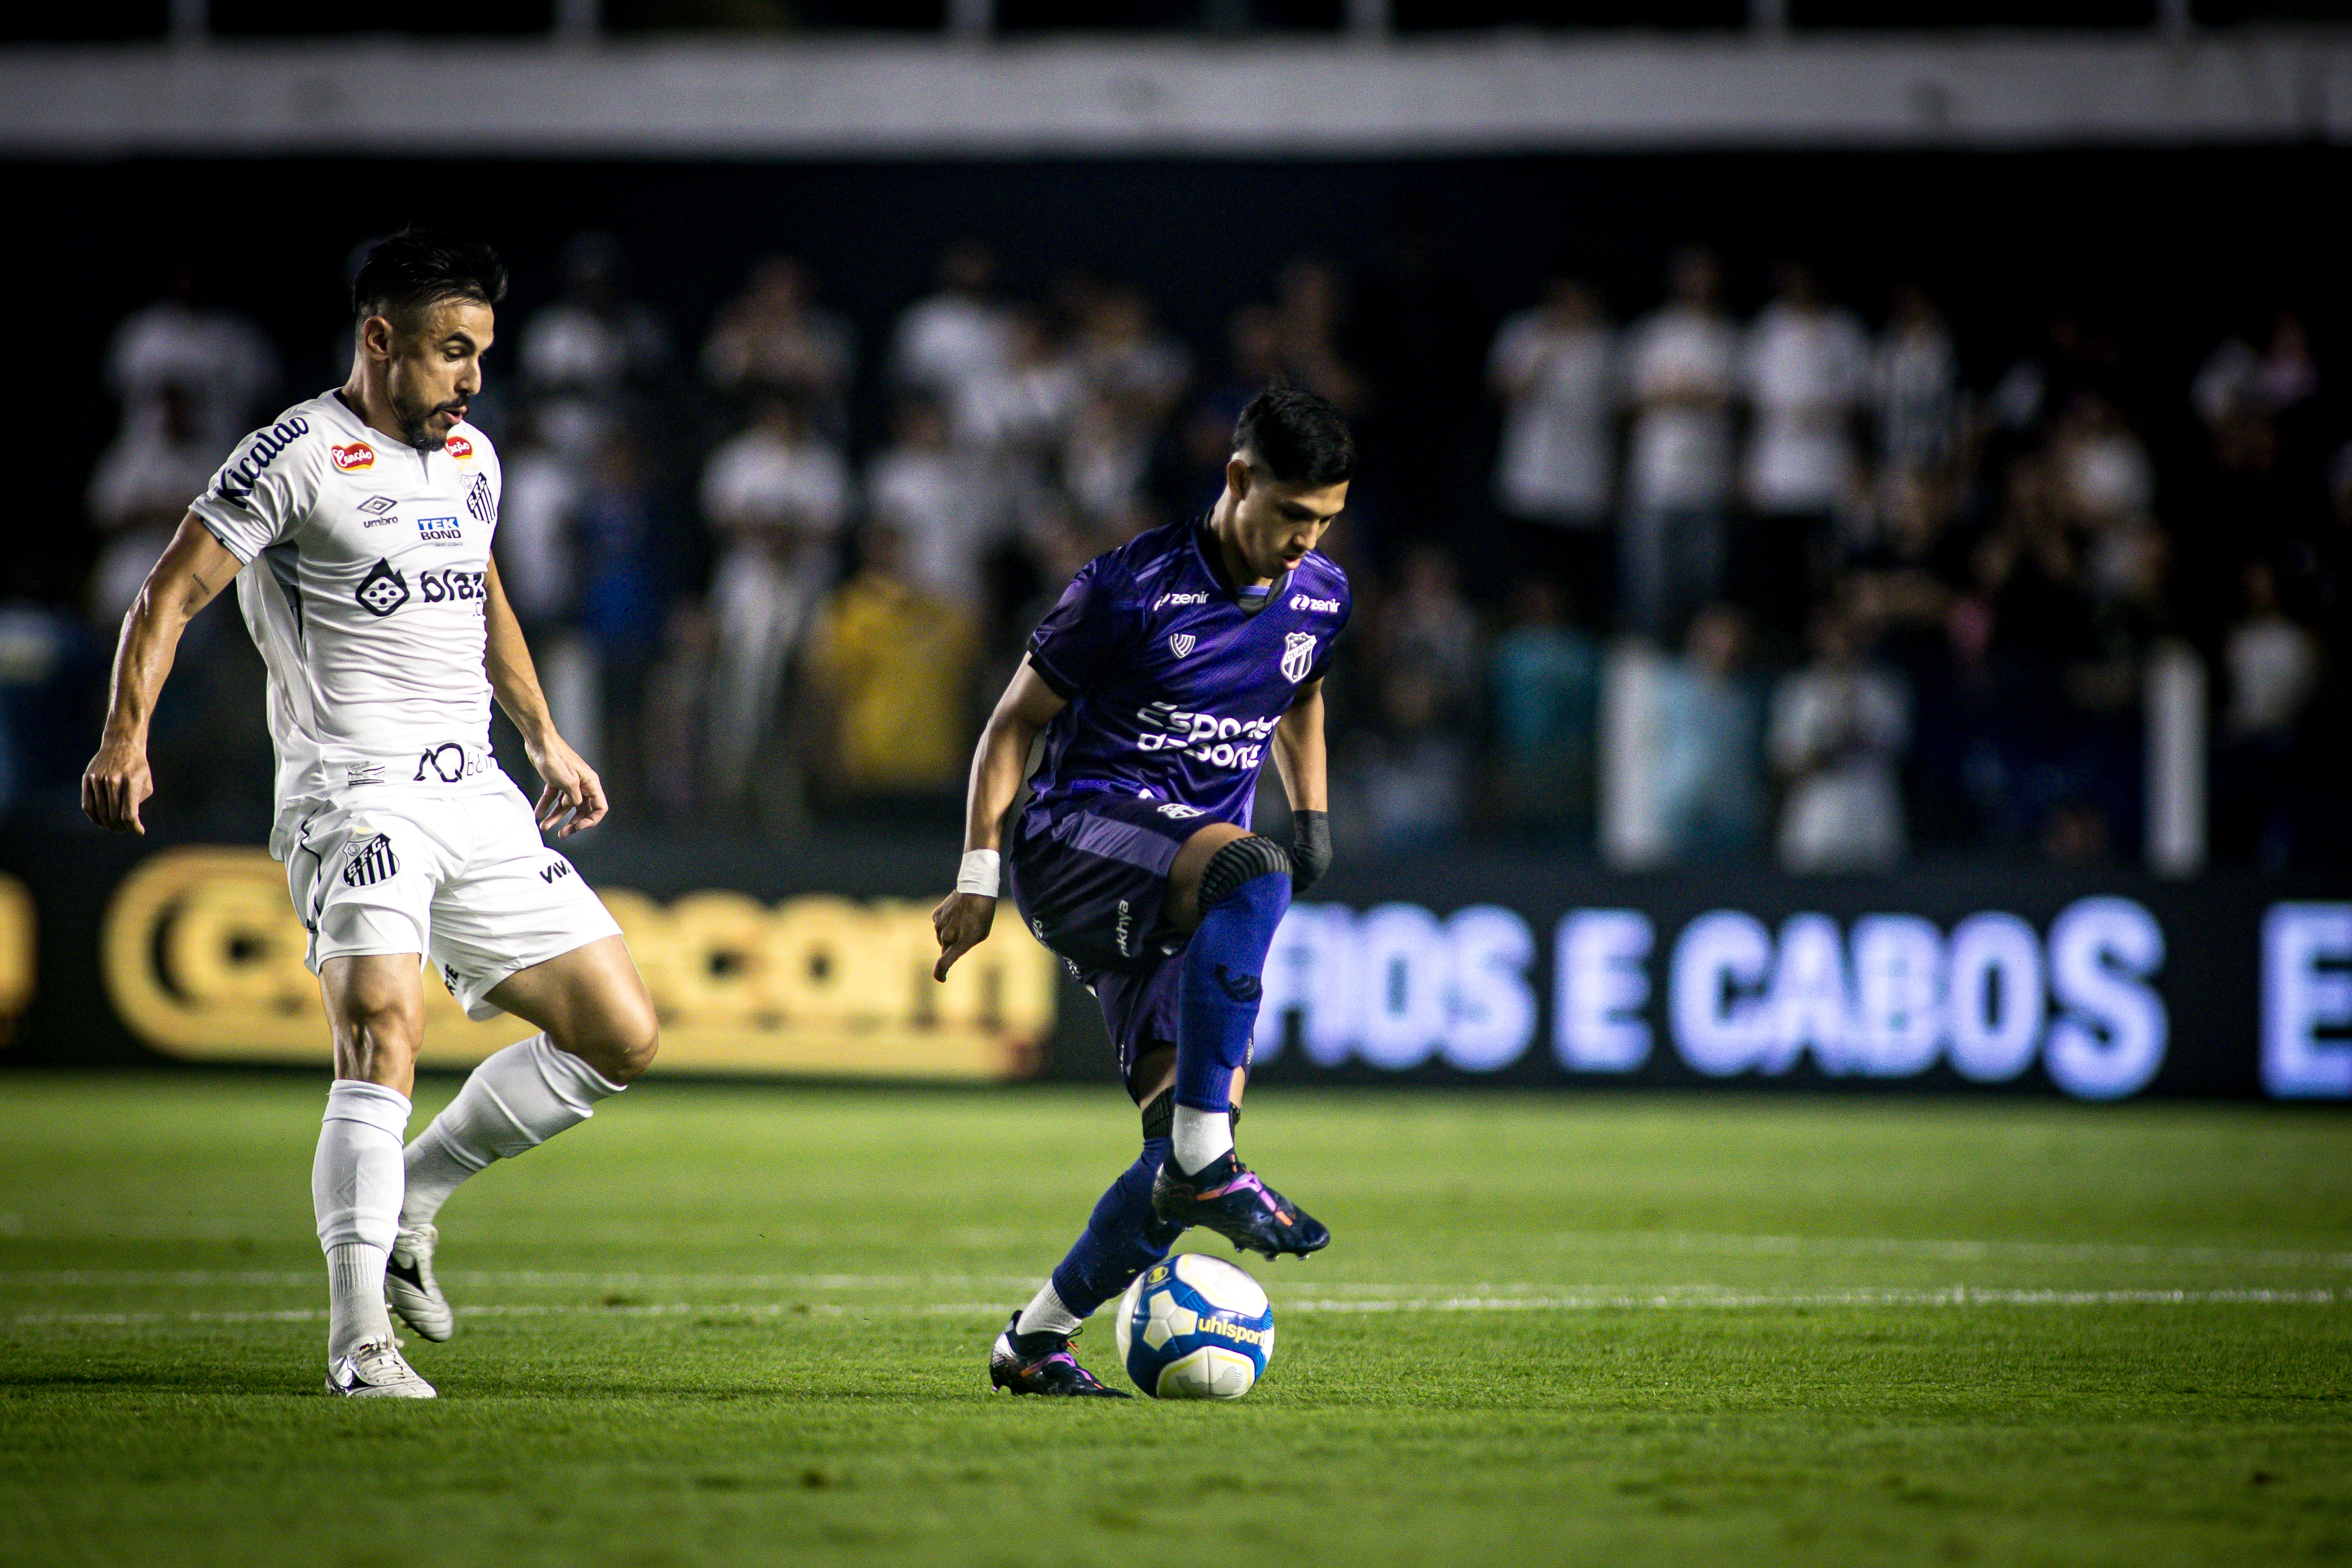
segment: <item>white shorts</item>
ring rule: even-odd
[[[508,780],[503,789],[458,796],[400,795],[335,803],[305,818],[287,863],[291,898],[310,933],[306,964],[315,974],[327,958],[415,952],[430,961],[470,1018],[485,1021],[502,1012],[486,994],[514,973],[620,931],[617,923],[565,857],[544,845],[526,797]]]

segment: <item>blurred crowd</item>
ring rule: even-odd
[[[1320,391],[1355,417],[1367,460],[1330,550],[1351,573],[1359,610],[1331,685],[1336,828],[1353,846],[1412,848],[1499,837],[1591,853],[1614,669],[1646,651],[1650,793],[1673,860],[1772,856],[1797,871],[1865,870],[1954,852],[2125,861],[2142,847],[2146,698],[2152,661],[2185,649],[2208,670],[2212,858],[2270,868],[2347,858],[2341,813],[2352,558],[2352,422],[2298,315],[2281,310],[2220,340],[2191,376],[2152,370],[2124,338],[2062,312],[1991,347],[1960,341],[1935,298],[1893,279],[1848,301],[1798,262],[1739,283],[1764,302],[1742,318],[1714,256],[1682,251],[1650,300],[1612,300],[1565,276],[1498,322],[1428,239],[1353,272],[1299,258],[1230,313],[1220,342],[1181,342],[1138,284],[1072,269],[1026,296],[1006,290],[987,245],[956,241],[879,341],[863,341],[800,261],[762,259],[694,340],[633,292],[620,246],[587,234],[562,251],[561,293],[510,327],[477,414],[505,458],[500,566],[563,727],[603,770],[626,821],[792,836],[831,822],[952,825],[971,741],[1034,623],[1078,564],[1145,527],[1203,510],[1218,494],[1233,418],[1255,390],[1280,379]],[[0,608],[0,802],[71,780],[94,733],[107,645],[148,563],[237,433],[293,396],[270,342],[182,284],[120,324],[107,367],[122,421],[87,491],[94,544],[77,616],[22,596]],[[163,785],[201,807],[265,791],[266,731],[243,633],[217,613],[199,621],[155,741]]]

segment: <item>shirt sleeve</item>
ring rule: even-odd
[[[289,538],[312,507],[317,492],[315,446],[300,437],[280,439],[284,422],[250,435],[215,474],[190,510],[230,552],[248,563],[266,549]]]
[[[1053,690],[1067,702],[1098,680],[1117,647],[1124,618],[1098,560],[1081,569],[1028,641],[1028,659]]]

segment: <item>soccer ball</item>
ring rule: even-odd
[[[1264,1373],[1274,1351],[1274,1314],[1263,1288],[1241,1268],[1205,1254],[1183,1252],[1151,1267],[1129,1288],[1119,1301],[1114,1326],[1118,1351],[1129,1375],[1146,1394],[1167,1399],[1235,1399],[1247,1393]]]

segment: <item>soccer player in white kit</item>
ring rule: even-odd
[[[293,407],[242,443],[185,518],[124,619],[102,742],[83,780],[84,810],[102,826],[143,833],[139,806],[153,791],[145,752],[149,721],[185,625],[230,579],[265,666],[278,775],[271,853],[285,863],[333,1036],[334,1072],[312,1172],[314,1208],[330,1280],[328,1393],[358,1397],[434,1397],[394,1344],[386,1300],[425,1340],[447,1340],[455,1321],[432,1272],[438,1209],[464,1179],[578,1122],[646,1068],[657,1048],[656,1012],[613,918],[541,831],[565,837],[601,820],[608,807],[598,776],[557,733],[490,552],[501,477],[491,442],[465,420],[506,285],[505,268],[487,245],[410,230],[374,246],[355,278],[356,354],[345,385]],[[483,1060],[448,1107],[404,1150],[423,1016],[425,961],[475,1019],[510,1012],[541,1031]],[[515,724],[545,788],[535,807],[499,767],[487,742],[493,695]]]

